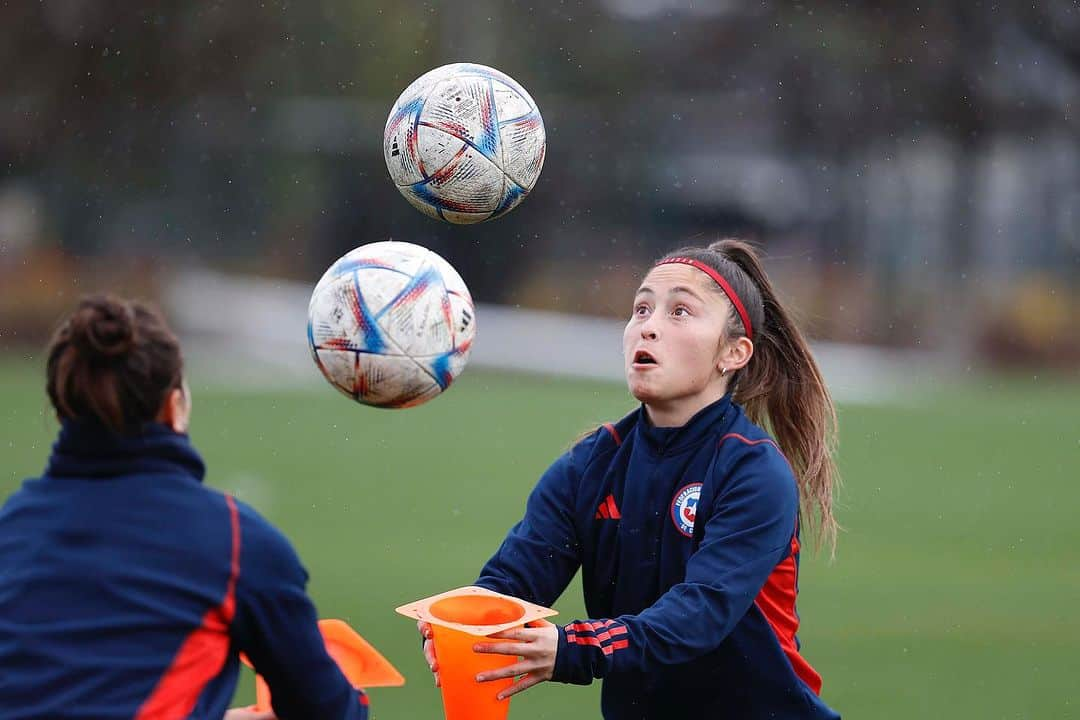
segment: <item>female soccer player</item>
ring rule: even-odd
[[[275,713],[282,718],[366,719],[367,696],[351,687],[326,651],[305,586],[307,576],[288,540],[250,507],[202,484],[205,465],[186,435],[191,408],[178,341],[158,314],[141,305],[108,297],[84,299],[56,333],[47,352],[47,393],[62,425],[43,477],[28,481],[0,507],[0,716],[8,720],[35,718],[270,720],[275,714],[226,708],[237,683],[239,651],[247,654],[271,688]]]
[[[805,340],[775,294],[751,245],[726,239],[704,248],[685,248],[663,257],[649,272],[637,292],[622,342],[628,387],[641,406],[618,423],[603,425],[554,462],[529,497],[525,514],[481,572],[478,585],[546,606],[556,601],[580,566],[589,619],[506,632],[495,636],[508,642],[477,646],[477,650],[523,658],[505,669],[480,674],[480,682],[522,675],[500,698],[549,680],[582,685],[603,677],[602,713],[609,720],[670,718],[839,719],[819,698],[821,678],[800,654],[795,610],[801,519],[813,524],[822,538],[835,543],[836,524],[830,508],[836,472],[830,453],[836,420],[831,400]],[[425,654],[434,673],[439,670],[432,643],[425,641]],[[760,425],[771,425],[776,442]]]

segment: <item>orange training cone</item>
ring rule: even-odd
[[[347,680],[356,688],[362,688],[401,686],[405,683],[403,676],[379,652],[342,620],[325,619],[318,622],[328,653],[341,669]],[[256,674],[256,711],[272,710],[270,690],[263,678]],[[241,655],[241,660],[251,668],[251,664],[246,656]]]
[[[506,720],[510,700],[496,700],[497,693],[513,684],[513,679],[479,683],[474,678],[479,672],[507,666],[518,661],[512,656],[475,653],[472,648],[479,642],[500,642],[486,636],[557,614],[555,611],[479,587],[464,587],[397,608],[397,613],[429,623],[432,628],[446,720]]]

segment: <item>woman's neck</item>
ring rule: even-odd
[[[682,427],[693,417],[704,408],[720,400],[727,393],[727,383],[694,396],[677,398],[669,401],[651,402],[643,403],[651,423],[656,427]]]

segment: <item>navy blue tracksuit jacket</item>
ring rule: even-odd
[[[615,424],[603,426],[556,461],[543,476],[527,501],[526,513],[482,571],[476,584],[543,605],[553,605],[580,566],[589,618],[560,627],[554,681],[584,684],[603,677],[602,710],[606,720],[635,720],[665,718],[754,719],[839,719],[819,698],[821,678],[801,656],[797,639],[798,493],[793,471],[773,441],[726,397],[704,409],[681,428],[654,428],[641,408]]]
[[[153,423],[134,437],[117,437],[93,422],[65,422],[43,478],[28,481],[0,507],[0,719],[17,720],[32,718],[114,720],[221,719],[233,695],[238,675],[238,652],[246,653],[271,687],[275,713],[282,719],[366,720],[367,696],[351,687],[327,653],[316,625],[316,612],[305,591],[306,574],[289,542],[250,507],[201,484],[205,467],[186,437]]]

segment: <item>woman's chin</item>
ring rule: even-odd
[[[632,396],[641,403],[646,403],[655,402],[661,398],[655,388],[643,383],[630,381],[627,386]]]

